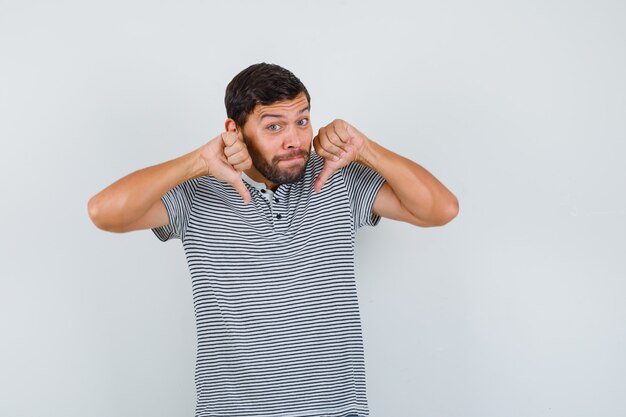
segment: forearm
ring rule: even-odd
[[[448,189],[423,167],[414,162],[383,147],[372,140],[368,140],[357,161],[376,171],[383,176],[402,204],[411,214],[426,223],[435,224],[443,224],[456,215],[458,208],[458,200]]]
[[[133,223],[147,212],[164,194],[177,185],[189,179],[203,175],[204,163],[199,159],[197,150],[172,160],[136,171],[118,180],[91,198],[88,204],[89,214],[94,224],[102,229],[113,230],[119,230]]]

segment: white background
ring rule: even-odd
[[[313,132],[337,117],[345,119],[378,143],[424,166],[460,199],[460,215],[443,228],[421,228],[385,219],[375,228],[362,229],[357,242],[357,278],[365,341],[369,403],[372,417],[626,416],[626,265],[620,257],[625,254],[626,117],[626,4],[622,1],[440,1],[431,3],[390,1],[166,1],[14,1],[0,1],[0,234],[0,416],[86,417],[193,416],[194,407],[195,328],[189,275],[180,242],[160,243],[149,230],[122,235],[102,232],[90,223],[86,210],[88,198],[124,174],[189,152],[222,132],[226,117],[223,102],[225,85],[242,69],[256,62],[276,63],[291,70],[305,83],[311,95]]]

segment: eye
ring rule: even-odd
[[[279,125],[277,124],[272,124],[268,126],[268,130],[273,131],[277,131],[279,129]]]
[[[306,126],[308,123],[308,119],[304,118],[305,119],[302,119],[297,123],[301,126]]]

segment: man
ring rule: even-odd
[[[225,101],[228,116],[224,132],[194,151],[164,163],[136,171],[106,188],[89,201],[89,215],[96,226],[107,231],[120,232],[151,228],[160,240],[181,238],[191,274],[198,340],[196,372],[197,403],[195,416],[367,416],[369,412],[366,397],[363,343],[354,272],[354,243],[356,230],[365,225],[375,226],[384,217],[424,227],[444,225],[458,214],[457,198],[421,166],[380,146],[347,122],[339,119],[320,129],[314,139],[310,119],[310,95],[299,79],[286,69],[263,62],[244,69],[227,85]]]

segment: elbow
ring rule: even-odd
[[[431,227],[438,227],[446,225],[450,222],[457,216],[459,211],[459,206],[458,201],[455,197],[452,202],[447,205],[445,209],[438,210],[438,215],[433,217],[432,222],[428,225]]]
[[[444,215],[442,220],[438,226],[442,226],[452,221],[458,215],[459,211],[459,206],[458,199],[454,198],[453,200],[445,211],[445,215]]]
[[[102,221],[100,213],[101,211],[97,200],[97,196],[92,196],[89,200],[87,205],[88,213],[90,219],[94,225],[100,229],[104,229],[104,225]]]
[[[98,228],[105,231],[116,232],[115,228],[107,221],[104,215],[98,195],[96,195],[89,199],[87,206],[88,212],[89,217],[93,224]]]

